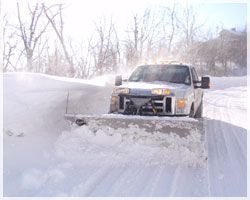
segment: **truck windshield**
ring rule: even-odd
[[[190,77],[189,70],[187,66],[173,65],[145,65],[143,66],[139,66],[132,74],[129,79],[129,81],[152,82],[156,81],[167,82],[177,83],[184,84],[190,84]]]

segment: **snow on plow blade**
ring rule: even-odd
[[[91,131],[95,132],[101,130],[110,135],[115,134],[115,132],[119,132],[123,136],[139,137],[146,136],[148,137],[154,135],[166,135],[170,134],[179,136],[181,138],[192,136],[198,137],[200,141],[204,141],[203,121],[190,118],[186,117],[163,117],[141,116],[129,116],[117,114],[109,114],[93,115],[71,114],[65,114],[65,118],[73,123],[75,123],[80,126],[83,125],[87,125]],[[164,139],[161,136],[160,139]]]
[[[203,121],[185,117],[174,117],[140,116],[130,116],[115,114],[88,115],[74,114],[65,114],[65,118],[78,126],[72,125],[72,131],[79,128],[84,135],[86,128],[98,137],[100,134],[110,136],[110,140],[119,137],[121,142],[124,142],[129,144],[133,143],[145,145],[163,149],[158,151],[162,152],[162,150],[166,151],[168,155],[174,156],[176,160],[180,160],[177,162],[188,163],[195,161],[199,165],[206,163],[207,156],[204,139]],[[86,126],[82,130],[79,126]]]

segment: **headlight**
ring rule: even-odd
[[[129,88],[114,88],[113,92],[116,93],[128,94],[129,92]]]
[[[152,94],[158,95],[162,95],[163,94],[163,90],[161,89],[153,89],[152,92]]]
[[[170,90],[166,89],[153,89],[152,92],[152,94],[159,95],[169,95],[170,94]]]

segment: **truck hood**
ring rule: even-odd
[[[155,81],[157,82],[129,82],[124,84],[118,87],[121,88],[128,88],[134,90],[134,89],[143,90],[151,90],[157,88],[168,89],[172,91],[181,90],[187,90],[190,86],[188,85],[180,84],[165,82],[161,82]]]

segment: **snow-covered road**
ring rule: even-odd
[[[4,78],[4,155],[3,160],[4,196],[153,196],[247,196],[247,113],[246,98],[247,90],[246,77],[212,78],[212,88],[206,91],[204,97],[204,119],[206,131],[207,161],[200,164],[197,159],[188,152],[181,152],[174,148],[166,148],[140,144],[134,141],[121,141],[119,135],[107,136],[100,131],[94,136],[87,126],[77,127],[70,130],[68,123],[64,121],[65,104],[68,90],[71,94],[71,102],[83,102],[79,105],[76,104],[72,106],[87,113],[104,113],[108,111],[109,98],[112,88],[110,81],[113,77],[103,77],[90,82],[80,81],[76,82],[71,79],[55,79],[55,77],[33,74],[5,73]]]
[[[210,91],[206,93],[205,98],[204,115],[206,118],[206,132],[208,151],[208,184],[209,194],[213,196],[246,196],[247,186],[247,110],[247,106],[246,102],[247,96],[247,89],[243,83],[247,79],[238,80],[241,78],[219,78],[213,79],[215,85]]]

